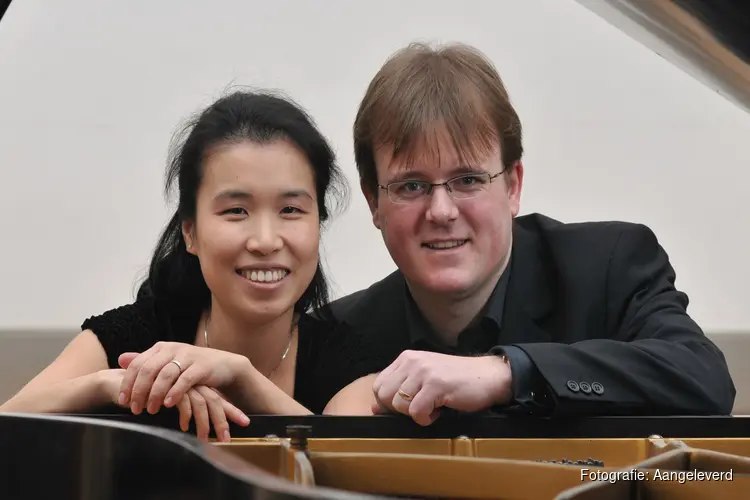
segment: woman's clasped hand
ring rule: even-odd
[[[230,441],[229,421],[245,427],[250,422],[244,412],[231,403],[223,393],[232,392],[232,387],[241,375],[248,372],[248,358],[230,352],[175,342],[159,342],[143,353],[123,353],[119,358],[122,374],[117,390],[116,403],[122,407],[129,407],[134,414],[139,415],[144,409],[151,414],[155,414],[163,407],[177,407],[180,415],[180,429],[187,431],[191,417],[195,420],[197,437],[206,440],[212,423],[217,440]]]

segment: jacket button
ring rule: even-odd
[[[584,393],[589,394],[591,393],[592,389],[590,385],[586,382],[581,382],[579,385],[580,390]]]
[[[592,389],[594,393],[599,395],[603,394],[604,390],[603,386],[599,383],[594,381],[591,385],[591,389]]]
[[[575,381],[571,380],[567,381],[567,386],[570,391],[574,392],[578,392],[579,390],[579,386]]]

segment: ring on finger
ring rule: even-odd
[[[414,396],[406,392],[401,389],[399,389],[397,393],[401,398],[407,401],[411,401],[414,397]]]
[[[175,359],[173,359],[169,362],[175,364],[178,368],[181,374],[182,370],[182,367],[180,363]]]

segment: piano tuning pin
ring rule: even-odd
[[[287,435],[290,439],[290,446],[294,449],[307,452],[308,439],[311,433],[311,426],[305,425],[289,425],[286,427]]]

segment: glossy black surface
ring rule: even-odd
[[[429,427],[421,427],[405,416],[345,417],[322,416],[292,417],[257,415],[251,415],[249,427],[231,426],[232,437],[263,437],[270,434],[285,436],[285,426],[292,424],[310,425],[312,429],[311,437],[330,438],[450,438],[461,436],[476,438],[643,438],[656,434],[666,437],[750,437],[750,417],[598,417],[569,419],[539,418],[520,416],[493,415],[471,416],[466,415],[442,417]],[[178,429],[178,415],[169,411],[155,415],[144,414],[137,416],[127,413],[116,412],[91,416],[106,420],[117,420],[173,429]]]
[[[8,8],[9,7],[12,0],[0,0],[0,19],[1,21],[3,17]]]
[[[292,423],[312,426],[312,437],[330,437],[451,438],[462,436],[473,438],[643,438],[656,434],[666,437],[750,437],[750,418],[675,417],[651,418],[625,417],[604,417],[580,419],[556,419],[496,416],[486,417],[457,417],[439,420],[429,427],[422,427],[405,417],[391,416],[369,417],[294,417],[251,416],[250,427],[234,429],[234,437],[264,436],[268,434],[283,435],[285,426]]]
[[[750,64],[750,2],[746,0],[674,0],[676,4],[704,23],[719,40],[734,53],[746,62]]]
[[[375,497],[321,489],[304,488],[263,473],[212,445],[206,445],[188,435],[168,430],[123,423],[112,420],[95,420],[77,417],[0,414],[0,499],[5,500],[60,500],[64,499],[103,500],[209,500],[260,499],[271,500],[294,499],[371,499]]]

